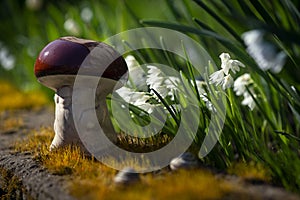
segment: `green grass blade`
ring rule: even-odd
[[[182,32],[187,33],[193,33],[199,35],[211,37],[224,42],[228,43],[232,43],[233,42],[213,32],[206,30],[200,30],[196,28],[190,26],[173,23],[167,22],[158,21],[154,20],[149,20],[143,19],[145,20],[141,20],[141,23],[146,25],[162,27],[162,28],[166,28]]]
[[[217,14],[207,6],[200,0],[193,0],[208,13],[226,29],[235,39],[241,43],[243,43],[243,42],[240,37],[226,22]]]

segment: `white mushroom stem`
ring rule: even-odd
[[[56,106],[54,127],[55,135],[49,150],[52,150],[69,145],[76,145],[80,147],[84,151],[82,152],[88,153],[86,149],[81,141],[75,126],[74,124],[72,108],[72,104],[74,103],[76,104],[76,101],[72,101],[72,97],[73,89],[71,86],[65,86],[58,89],[54,97],[55,102]],[[88,109],[81,110],[80,114],[88,116],[90,114],[86,112],[96,112],[99,124],[104,132],[111,141],[115,142],[117,137],[109,116],[109,114],[106,103],[106,97],[107,93],[104,94],[102,91],[97,91],[96,94],[95,107],[91,107]],[[90,128],[87,123],[86,129]],[[90,88],[85,88],[86,91]],[[82,106],[80,105],[73,105],[74,106]],[[85,98],[90,98],[89,96]]]

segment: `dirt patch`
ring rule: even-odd
[[[35,129],[39,129],[44,126],[47,127],[52,126],[54,121],[54,108],[50,107],[45,107],[40,109],[30,110],[2,111],[0,114],[0,121],[3,122],[10,120],[11,121],[22,121],[22,125],[20,126],[9,127],[8,129],[0,129],[0,150],[3,150],[12,148],[16,141],[17,141],[26,137],[31,130]]]

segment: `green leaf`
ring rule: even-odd
[[[207,6],[200,0],[193,0],[208,13],[218,22],[232,35],[235,39],[241,43],[243,43],[243,42],[240,37],[226,22],[217,14]]]
[[[143,19],[145,20],[141,20],[141,23],[145,25],[155,26],[175,30],[186,33],[193,33],[199,35],[211,37],[220,41],[222,41],[227,43],[231,43],[233,42],[225,38],[214,32],[206,30],[200,30],[196,28],[190,26],[178,24],[173,23],[169,22],[165,22],[153,20],[149,20]]]

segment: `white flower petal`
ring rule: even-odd
[[[138,62],[133,55],[129,55],[127,56],[126,56],[125,60],[128,67],[129,75],[128,81],[126,85],[131,88],[135,88],[139,90],[140,91],[148,91],[148,87],[146,81],[147,78],[145,77],[147,76],[143,69],[140,66]]]
[[[222,68],[221,70],[219,70],[210,75],[209,79],[209,83],[211,84],[215,84],[217,86],[223,83],[224,77],[224,73]]]
[[[237,96],[239,96],[245,93],[246,89],[246,85],[250,85],[248,84],[252,83],[252,78],[251,80],[250,74],[246,73],[244,74],[239,77],[234,81],[234,85],[233,89],[235,92]]]
[[[80,15],[83,21],[87,23],[88,23],[92,20],[93,16],[93,12],[92,11],[89,7],[86,7],[82,9]]]
[[[278,53],[274,62],[274,64],[272,68],[271,69],[272,72],[275,73],[279,73],[282,69],[285,63],[287,55],[283,52],[279,52],[281,53]]]
[[[262,41],[264,33],[263,31],[259,30],[252,30],[247,32],[246,32],[242,34],[242,38],[247,46],[252,44],[255,43]]]
[[[226,89],[231,87],[234,81],[233,80],[232,76],[230,74],[226,76],[225,75],[222,87],[223,90],[227,90]]]
[[[166,76],[159,68],[155,66],[150,65],[146,67],[150,70],[148,70],[147,80],[146,81],[150,88],[150,89],[154,89],[156,91],[164,98],[168,96],[170,96],[172,101],[173,98],[174,100],[174,91],[178,89],[177,88],[179,82],[179,78],[171,76]],[[152,94],[154,93],[152,92],[151,92]]]
[[[71,34],[76,36],[79,35],[80,35],[81,31],[81,30],[77,22],[74,20],[70,18],[68,19],[64,22],[64,29]]]
[[[197,86],[198,92],[200,95],[205,93],[204,85],[207,84],[203,81],[196,80],[196,84]]]
[[[134,56],[130,55],[129,55],[125,57],[125,60],[127,65],[129,69],[129,70],[133,68],[140,66],[139,65],[138,61],[136,60]]]
[[[152,96],[145,92],[137,92],[130,88],[124,87],[121,88],[115,91],[116,92],[128,103],[136,106],[144,110],[149,113],[151,113],[156,105],[148,103],[147,102]]]
[[[241,62],[237,60],[229,60],[228,63],[229,61],[229,66],[231,67],[229,67],[233,72],[234,73],[238,72],[240,69],[240,67],[245,67],[245,65]]]
[[[282,69],[285,63],[286,57],[286,53],[282,52],[277,53],[277,50],[275,46],[271,43],[263,40],[264,34],[265,33],[259,30],[253,30],[243,34],[242,37],[244,41],[247,46],[247,51],[252,58],[254,59],[257,64],[263,71],[270,70],[274,73],[279,73]]]
[[[219,58],[220,58],[222,63],[226,63],[230,58],[230,55],[227,53],[223,53],[221,54],[220,54]]]
[[[242,105],[248,106],[251,110],[253,110],[255,106],[255,102],[251,95],[247,92],[245,93],[244,94],[244,100],[242,101]]]
[[[216,109],[211,102],[207,97],[207,93],[204,93],[200,95],[201,99],[205,102],[207,109],[212,112],[216,112]]]

